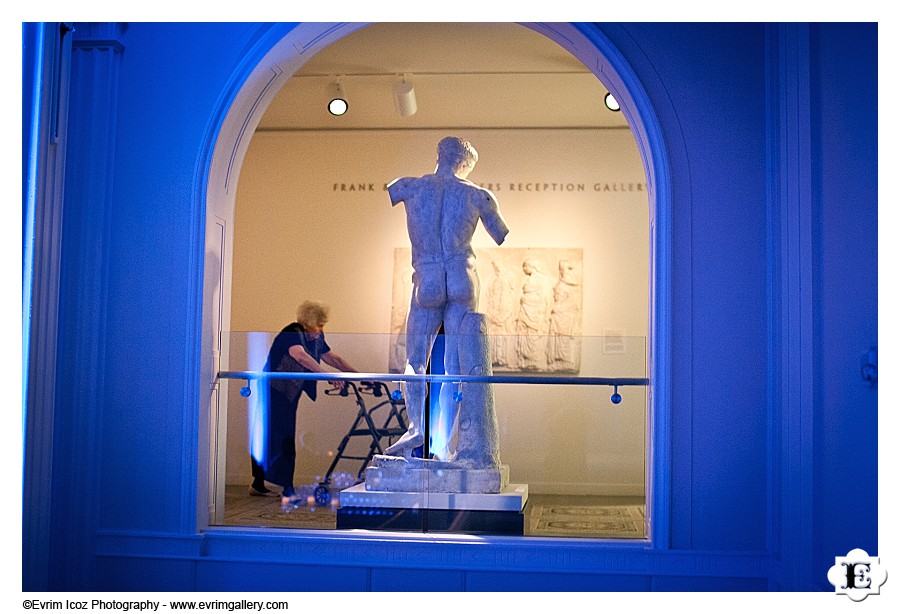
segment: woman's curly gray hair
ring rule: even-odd
[[[312,327],[325,324],[329,318],[330,308],[326,305],[317,301],[305,301],[299,305],[297,313],[297,321],[303,325]]]

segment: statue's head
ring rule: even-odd
[[[438,156],[437,163],[439,167],[443,166],[451,170],[457,175],[463,178],[469,174],[474,167],[478,159],[478,155],[476,150],[468,141],[455,137],[446,137],[439,142],[438,147]]]

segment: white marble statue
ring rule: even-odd
[[[413,272],[413,289],[407,319],[406,344],[408,372],[424,374],[436,335],[442,324],[446,335],[445,373],[461,374],[459,350],[456,344],[464,317],[477,309],[479,283],[471,241],[479,220],[493,241],[500,245],[509,232],[493,193],[467,180],[478,158],[477,153],[469,142],[455,137],[441,139],[437,149],[437,166],[434,173],[418,177],[398,178],[387,186],[392,205],[404,202],[410,243]],[[406,385],[406,401],[409,429],[400,439],[386,450],[386,455],[410,458],[413,449],[424,444],[422,431],[426,390],[425,382]],[[441,394],[442,406],[458,409],[451,387],[444,385]]]

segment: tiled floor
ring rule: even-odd
[[[643,497],[608,497],[564,495],[535,495],[531,494],[524,511],[526,535],[543,536],[605,538],[642,538],[640,527],[643,517]],[[327,506],[317,506],[310,491],[306,504],[285,515],[281,510],[280,497],[257,497],[248,495],[247,486],[233,485],[226,487],[224,525],[294,529],[336,529],[336,498]],[[627,533],[623,533],[623,527],[630,529]]]

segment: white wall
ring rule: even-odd
[[[448,131],[332,131],[262,132],[255,134],[240,176],[236,208],[232,281],[230,370],[259,367],[246,364],[244,331],[276,331],[294,319],[297,303],[311,297],[329,303],[333,309],[327,330],[333,348],[361,370],[385,372],[391,312],[394,248],[408,246],[403,207],[392,207],[383,186],[395,177],[426,174],[435,168],[435,145]],[[583,341],[582,376],[646,376],[644,363],[648,297],[648,206],[644,175],[634,141],[628,130],[469,130],[454,134],[471,140],[481,157],[470,179],[494,191],[511,230],[504,247],[581,248],[584,260]],[[646,402],[643,389],[623,390],[624,402],[616,407],[609,402],[610,390],[568,386],[543,387],[502,385],[496,390],[501,432],[501,457],[515,481],[528,483],[533,491],[643,494]],[[330,457],[356,413],[349,399],[321,399],[315,404],[301,400],[299,415],[298,483],[306,483],[327,469]],[[246,454],[246,400],[236,394],[239,385],[230,385],[227,481],[238,484],[250,478]],[[628,336],[626,356],[604,354],[602,335],[612,333]],[[474,247],[493,247],[491,239],[479,228],[473,241]]]

